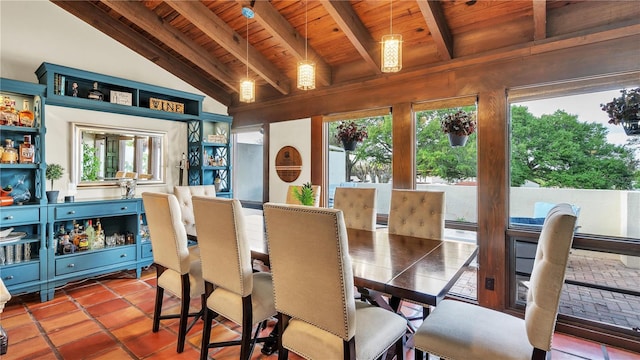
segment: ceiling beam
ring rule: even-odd
[[[422,13],[433,40],[435,43],[441,58],[444,60],[451,60],[453,57],[453,39],[447,24],[439,1],[428,0],[430,1],[417,1],[419,7]]]
[[[546,38],[547,34],[546,29],[547,17],[546,4],[546,0],[533,0],[533,14],[534,36],[534,40],[541,40]]]
[[[290,93],[290,80],[283,74],[256,49],[252,46],[248,46],[249,57],[250,61],[247,63],[247,40],[238,34],[221,19],[217,16],[205,5],[199,1],[190,1],[166,0],[165,2],[209,37],[216,42],[243,63],[245,63],[262,78],[281,93],[286,95]],[[238,16],[242,16],[239,12]]]
[[[258,1],[252,6],[255,13],[254,19],[272,35],[280,44],[288,50],[299,60],[305,60],[305,56],[310,60],[314,61],[316,65],[316,75],[318,82],[324,86],[331,86],[331,68],[311,47],[307,47],[305,55],[305,37],[300,34],[296,30],[269,2],[263,1]],[[241,4],[248,4],[248,1],[242,1]]]
[[[232,102],[232,96],[218,84],[194,72],[192,64],[187,64],[177,59],[171,54],[153,43],[129,27],[111,17],[92,3],[83,1],[51,1],[58,6],[137,53],[201,91],[226,106],[230,106]]]
[[[365,62],[376,75],[382,74],[380,61],[379,46],[355,12],[348,1],[339,1],[319,0],[325,9],[338,25],[356,49]]]
[[[140,2],[135,2],[116,0],[100,0],[106,5],[162,42],[167,46],[180,54],[209,74],[213,77],[216,78],[235,92],[239,92],[239,74],[235,74],[224,64],[219,61],[203,48],[156,14],[147,8]]]

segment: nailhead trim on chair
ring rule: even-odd
[[[328,214],[327,209],[296,205],[274,204],[267,203],[263,206],[279,209],[290,209],[297,212],[312,213]],[[342,260],[341,246],[340,248],[338,226],[337,218],[334,217],[335,220],[334,225],[336,232],[335,237],[338,250],[338,260]],[[344,320],[347,318],[346,298],[343,290],[342,292],[343,316]],[[319,328],[332,334],[346,341],[349,340],[342,336],[314,323],[309,323]],[[344,268],[340,265],[339,273],[340,275],[340,284],[344,287]],[[345,320],[344,326],[345,334],[348,334],[349,326]],[[274,293],[274,301],[276,305],[276,309],[278,309],[277,298]],[[271,270],[273,274],[278,266],[274,267],[272,262]],[[289,313],[281,312],[293,318],[296,318]],[[270,246],[269,241],[267,241],[269,248]],[[335,209],[341,213],[343,211]],[[265,226],[269,226],[267,221]],[[266,233],[269,234],[268,227]],[[338,261],[339,265],[343,262]]]

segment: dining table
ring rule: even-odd
[[[348,228],[347,232],[349,253],[352,265],[355,285],[359,291],[380,306],[389,307],[395,311],[399,310],[400,300],[406,300],[426,305],[435,306],[444,298],[476,255],[479,247],[474,243],[443,239],[429,239],[389,233],[387,228],[379,228],[373,231]],[[250,215],[246,223],[247,234],[253,258],[261,261],[268,266],[269,262],[267,239],[262,216]],[[426,312],[423,316],[428,315],[428,307],[424,307]]]

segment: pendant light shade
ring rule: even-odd
[[[392,0],[391,0],[390,5],[391,9],[390,14],[390,35],[384,35],[381,40],[381,71],[385,73],[396,72],[400,71],[402,67],[402,35],[398,34],[393,34],[392,23],[393,16],[392,9]]]
[[[315,89],[315,63],[311,61],[306,60],[298,62],[297,81],[297,87],[302,90],[310,90]]]
[[[315,62],[308,60],[307,55],[307,42],[308,34],[307,27],[308,23],[307,14],[307,8],[308,0],[305,3],[305,60],[298,62],[297,71],[297,85],[298,89],[305,90],[310,90],[315,89],[315,69],[316,67]]]
[[[254,14],[253,10],[247,7],[243,7],[242,12],[243,15],[246,19],[246,52],[247,56],[246,69],[246,77],[241,80],[240,84],[239,101],[246,103],[251,103],[255,101],[255,81],[249,78],[249,53],[248,49],[249,45],[248,20],[249,18],[253,18]]]
[[[248,78],[244,78],[246,79],[241,80],[240,87],[240,101],[243,102],[247,103],[251,103],[255,101],[255,82]]]

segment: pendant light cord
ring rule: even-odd
[[[305,61],[309,60],[308,59],[307,51],[308,31],[308,27],[307,29],[308,23],[308,13],[307,15],[308,9],[308,0],[306,0],[305,3]]]
[[[393,34],[392,25],[393,13],[393,9],[392,4],[393,0],[390,0],[390,34]]]
[[[249,42],[248,25],[248,17],[246,17],[246,55],[247,59],[246,68],[246,76],[247,80],[249,77],[248,73],[249,71],[249,54],[248,50],[249,46]]]

